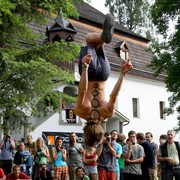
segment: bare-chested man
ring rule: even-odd
[[[81,76],[78,92],[78,97],[76,105],[74,110],[76,115],[86,120],[87,120],[87,124],[84,128],[84,141],[87,146],[93,146],[101,141],[104,134],[104,131],[101,125],[101,121],[103,121],[113,115],[115,107],[115,102],[123,81],[125,75],[131,68],[132,70],[132,65],[129,59],[122,62],[120,74],[118,80],[111,93],[109,101],[107,101],[105,91],[106,86],[106,82],[109,76],[110,72],[110,66],[108,61],[104,53],[103,47],[104,43],[110,43],[113,33],[114,24],[114,20],[113,15],[107,14],[105,20],[102,34],[96,33],[90,33],[85,37],[85,41],[83,42],[83,46],[81,50],[80,56],[79,69]]]

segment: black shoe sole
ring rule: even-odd
[[[105,19],[103,26],[103,31],[101,35],[101,38],[104,42],[109,43],[111,42],[114,31],[114,23],[115,25],[114,21],[114,17],[110,14],[106,14]]]

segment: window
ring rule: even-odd
[[[120,56],[124,61],[126,58],[126,53],[121,50],[120,52]]]
[[[135,98],[132,98],[133,112],[133,117],[138,118],[140,117],[139,110],[139,99]]]
[[[121,50],[120,51],[120,55],[121,59],[125,60],[129,58],[128,56],[128,52]]]
[[[165,102],[161,101],[159,102],[160,112],[160,119],[166,119],[165,113],[164,112],[165,106]]]

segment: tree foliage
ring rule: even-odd
[[[168,114],[173,113],[173,108],[176,107],[177,112],[180,113],[180,107],[179,103],[180,97],[180,16],[179,1],[177,0],[156,0],[153,6],[152,7],[152,11],[151,11],[153,19],[154,24],[155,24],[158,31],[163,37],[161,43],[155,42],[152,46],[154,50],[155,55],[156,55],[152,62],[151,63],[150,67],[154,70],[156,75],[161,74],[159,73],[164,73],[167,75],[165,80],[166,86],[168,91],[172,93],[172,96],[169,98],[170,106],[166,111]],[[173,32],[169,35],[169,30],[173,29],[172,28],[172,21],[175,25],[175,28]],[[180,130],[180,121],[179,121],[177,130]],[[177,118],[180,120],[180,117]]]
[[[139,34],[141,34],[145,32],[145,28],[146,28],[146,32],[151,26],[150,19],[151,21],[151,19],[149,11],[150,11],[150,5],[148,1],[149,0],[106,0],[105,5],[107,7],[109,7],[109,11],[111,12],[121,25],[122,25],[130,30],[131,30]]]
[[[36,25],[44,27],[45,23],[50,20],[53,13],[57,14],[57,8],[61,8],[64,17],[74,16],[78,18],[78,14],[73,4],[73,0],[45,0],[0,0],[0,75],[0,116],[3,117],[3,122],[1,122],[1,128],[6,128],[10,129],[17,128],[24,123],[22,115],[22,111],[25,109],[34,109],[36,102],[49,93],[49,94],[55,89],[57,85],[70,83],[74,81],[74,77],[73,72],[69,72],[68,70],[58,68],[53,62],[53,60],[64,61],[71,61],[78,56],[80,46],[73,42],[66,43],[64,41],[52,43],[44,43],[45,35],[38,34],[30,28],[31,25],[36,26]],[[11,125],[16,123],[16,127]]]

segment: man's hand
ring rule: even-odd
[[[166,159],[168,163],[173,165],[174,163],[174,159],[171,157],[167,157]]]
[[[109,144],[110,147],[110,141],[109,141],[105,139],[104,141],[104,145],[105,143],[108,147]]]
[[[135,144],[136,143],[130,142],[128,142],[128,149],[131,150]]]
[[[124,159],[125,163],[129,164],[130,162],[131,164],[131,160],[127,159]]]
[[[132,64],[129,58],[127,61],[123,60],[121,70],[123,73],[124,74],[125,74],[133,68]]]

